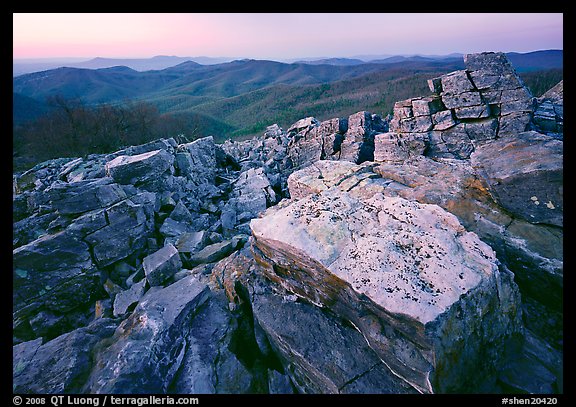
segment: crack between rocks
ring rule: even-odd
[[[350,320],[347,321],[360,333],[366,342],[368,346],[374,353],[379,360],[387,367],[390,372],[409,385],[421,394],[423,394],[422,390],[416,385],[412,383],[405,378],[396,373],[378,354],[372,347],[370,343],[362,331]],[[428,379],[427,381],[428,389],[432,394],[433,392],[432,387]]]
[[[325,179],[323,174],[320,168],[317,167],[315,162],[311,164],[313,165],[312,166],[319,172],[320,176],[318,177],[327,189],[331,188],[330,187],[329,184],[328,186],[324,180]]]
[[[374,365],[370,367],[365,371],[356,375],[347,381],[341,386],[338,388],[338,392],[341,393],[344,387],[345,387],[364,376],[374,369],[379,365],[379,363],[375,363]]]

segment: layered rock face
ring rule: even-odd
[[[533,98],[503,53],[465,54],[464,61],[466,68],[428,81],[432,95],[397,102],[394,107],[394,117],[390,124],[390,134],[378,137],[383,151],[378,157],[379,161],[397,160],[396,156],[388,156],[385,151],[385,147],[396,140],[405,145],[400,156],[406,158],[411,155],[422,155],[421,147],[426,147],[426,156],[464,159],[469,158],[474,149],[490,140],[501,137],[512,136],[529,129],[534,108]]]
[[[18,393],[449,393],[562,393],[563,183],[563,91],[561,83],[539,99],[532,98],[502,53],[465,55],[466,69],[429,80],[432,95],[396,103],[391,123],[368,111],[323,121],[308,116],[284,130],[275,124],[253,140],[216,145],[210,136],[179,145],[174,139],[162,139],[109,154],[47,161],[13,178],[13,390]]]

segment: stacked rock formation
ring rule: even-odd
[[[464,55],[466,69],[428,80],[429,87],[433,94],[427,97],[420,97],[398,102],[394,105],[394,117],[390,124],[390,133],[377,137],[378,151],[375,159],[379,161],[397,160],[410,155],[421,155],[426,148],[426,156],[464,159],[469,157],[475,148],[490,140],[513,135],[528,130],[533,110],[533,98],[503,53],[484,53],[479,54]],[[389,146],[399,143],[404,145],[400,157],[390,156],[388,152]]]
[[[13,192],[13,356],[14,393],[366,393],[505,392],[562,393],[563,182],[562,83],[537,100],[532,98],[502,53],[465,55],[466,69],[430,80],[432,95],[397,103],[390,123],[366,111],[321,122],[308,116],[285,130],[274,124],[254,140],[216,145],[211,136],[180,145],[173,139],[163,139],[110,154],[48,161],[14,177]]]

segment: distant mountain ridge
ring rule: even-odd
[[[208,57],[204,56],[194,57],[184,57],[159,55],[149,58],[108,58],[98,57],[83,61],[77,61],[69,62],[61,61],[49,62],[35,61],[31,62],[20,60],[13,60],[13,77],[25,74],[66,67],[74,68],[95,69],[109,68],[117,66],[125,66],[137,71],[160,70],[175,66],[187,61],[192,61],[204,65],[209,65],[223,63],[233,60],[233,58],[220,57]]]
[[[386,58],[377,63],[341,58],[330,58],[291,64],[273,61],[246,59],[211,65],[205,65],[189,60],[161,70],[140,71],[124,66],[117,66],[97,69],[77,68],[62,68],[13,77],[13,91],[15,95],[14,122],[19,123],[38,116],[47,97],[59,95],[68,98],[80,98],[85,104],[120,103],[127,101],[142,101],[156,106],[160,112],[178,115],[184,120],[201,115],[203,123],[209,126],[200,130],[219,138],[256,134],[262,130],[264,125],[276,122],[282,125],[290,124],[304,114],[312,114],[320,119],[339,115],[346,116],[362,108],[386,115],[394,102],[427,93],[427,79],[464,68],[463,58],[452,55],[441,58],[430,56],[401,56]],[[532,82],[544,91],[562,79],[562,51],[550,50],[513,55],[514,66],[519,72],[532,75]],[[542,75],[542,69],[549,71],[545,79]],[[231,129],[225,135],[221,129]],[[26,106],[30,106],[28,116]]]

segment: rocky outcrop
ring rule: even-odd
[[[467,54],[464,69],[430,80],[431,95],[397,102],[391,121],[365,111],[323,121],[308,116],[283,130],[277,123],[252,140],[215,144],[212,136],[179,145],[174,139],[162,139],[109,154],[51,160],[13,177],[13,390],[20,393],[359,393],[502,392],[562,393],[563,300],[562,83],[538,99],[531,97],[502,53]],[[64,351],[70,358],[55,360]]]
[[[533,131],[520,133],[514,139],[504,138],[485,145],[476,150],[471,157],[471,164],[484,179],[489,186],[490,193],[498,204],[513,214],[531,223],[543,223],[563,227],[563,143],[551,137]]]
[[[488,141],[501,137],[514,136],[529,129],[533,112],[533,97],[525,86],[504,54],[491,52],[464,55],[465,70],[456,71],[428,81],[429,87],[434,95],[397,102],[394,107],[394,117],[390,123],[390,134],[382,136],[375,154],[378,161],[396,161],[423,154],[432,157],[467,159],[474,149]],[[393,141],[398,141],[399,148],[388,148]],[[426,151],[421,151],[424,143]]]
[[[534,121],[536,129],[541,132],[552,136],[559,139],[563,139],[563,81],[560,81],[558,84],[546,92],[536,100],[537,104],[537,107],[534,112]]]
[[[351,321],[362,333],[370,345],[393,372],[422,392],[458,391],[484,366],[497,361],[499,353],[497,344],[518,330],[518,297],[510,276],[500,271],[494,252],[473,233],[466,232],[454,216],[435,205],[420,204],[399,198],[386,198],[379,193],[367,198],[363,191],[356,197],[353,189],[343,190],[338,186],[307,196],[281,209],[271,208],[263,218],[250,222],[254,238],[254,255],[268,277],[292,292]],[[459,340],[465,342],[467,346],[458,345]]]

